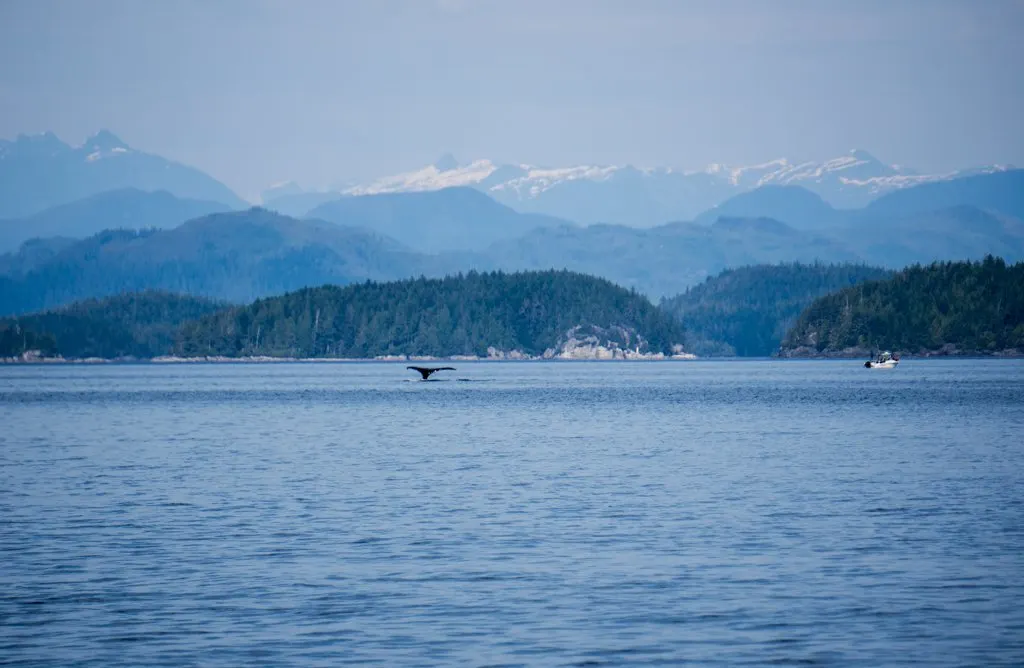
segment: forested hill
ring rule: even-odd
[[[202,317],[226,306],[209,300],[157,291],[147,291],[79,302],[49,312],[0,319],[0,357],[16,357],[28,350],[38,350],[46,356],[60,355],[66,358],[82,358],[97,357],[109,359],[123,357],[149,358],[170,353],[181,322]]]
[[[266,355],[277,356],[367,358],[388,355],[422,355],[427,356],[488,355],[488,348],[540,356],[564,343],[569,332],[578,325],[577,339],[592,333],[602,346],[610,342],[630,350],[668,353],[685,338],[682,326],[643,297],[602,279],[565,271],[475,273],[446,278],[310,288],[218,313],[184,326],[175,352],[185,356],[223,355],[228,356]]]
[[[427,259],[400,247],[396,242],[366,231],[321,221],[291,219],[257,207],[244,211],[211,214],[166,230],[109,230],[69,244],[60,242],[56,248],[46,241],[31,244],[13,256],[0,256],[0,314],[31,313],[90,298],[154,289],[196,295],[238,303],[247,303],[256,297],[279,294],[302,287],[414,276],[429,270]]]
[[[726,270],[679,295],[662,301],[661,308],[682,319],[687,330],[687,350],[702,356],[770,356],[776,352],[786,332],[803,310],[818,297],[864,281],[888,277],[892,273],[880,268],[851,264],[790,264],[756,265]]]
[[[929,266],[913,266],[894,275],[891,279],[864,283],[818,299],[803,312],[783,343],[781,353],[787,356],[818,355],[865,355],[881,348],[910,354],[945,353],[973,354],[1024,353],[1024,262],[1008,266],[1002,259],[990,257],[981,262],[936,263]]]

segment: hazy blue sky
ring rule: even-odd
[[[626,163],[695,168],[710,162],[750,163],[782,156],[815,160],[861,146],[884,160],[935,171],[999,161],[1024,165],[1024,0],[817,1],[549,0],[376,0],[358,3],[341,0],[0,0],[0,138],[49,129],[74,144],[99,127],[108,128],[134,146],[198,166],[250,198],[268,183],[289,178],[314,187],[419,167],[449,150],[459,158],[547,164]]]

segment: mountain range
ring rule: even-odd
[[[173,228],[188,220],[216,212],[223,212],[231,208],[218,202],[179,198],[164,190],[149,192],[133,188],[123,188],[103,192],[47,209],[19,219],[0,220],[0,251],[13,250],[29,239],[58,237],[83,238],[108,229]]]
[[[801,231],[779,221],[767,218],[722,218],[709,226],[692,223],[672,223],[652,228],[636,228],[618,225],[593,225],[585,227],[561,227],[549,230],[536,230],[518,239],[497,243],[481,253],[460,259],[474,268],[523,269],[562,268],[604,277],[653,297],[672,295],[726,268],[751,264],[825,260],[833,262],[854,262],[863,260],[856,250],[826,237]]]
[[[648,228],[604,224],[581,226],[513,211],[471,188],[450,188],[438,191],[345,197],[320,209],[323,219],[297,219],[259,208],[205,215],[169,229],[107,230],[81,240],[60,236],[26,242],[17,252],[0,255],[0,314],[21,313],[130,290],[158,289],[195,294],[238,303],[311,285],[447,275],[465,271],[566,269],[602,277],[655,298],[675,295],[727,268],[766,263],[861,263],[890,269],[937,260],[978,259],[992,253],[1013,261],[1024,259],[1024,224],[1019,217],[1024,195],[1024,169],[942,182],[887,194],[863,210],[835,210],[815,195],[798,187],[767,187],[741,194],[694,221],[670,223]],[[138,192],[120,191],[126,202],[135,202]]]
[[[24,245],[18,253],[0,256],[0,315],[38,311],[79,300],[150,289],[217,298],[238,303],[307,286],[329,283],[344,284],[371,279],[380,280],[429,272],[429,257],[407,252],[394,241],[357,228],[345,227],[322,221],[299,221],[258,208],[245,211],[214,214],[191,220],[171,230],[110,230],[71,243],[62,238],[53,243],[42,241]]]
[[[815,161],[780,159],[749,166],[712,165],[692,171],[663,167],[646,169],[627,165],[581,165],[565,167],[544,167],[527,164],[501,164],[485,159],[462,164],[449,154],[421,169],[358,183],[349,183],[332,191],[308,192],[293,183],[278,184],[263,193],[263,204],[291,217],[303,217],[322,206],[344,197],[442,190],[453,187],[473,188],[520,213],[539,214],[581,224],[602,223],[647,227],[692,219],[738,195],[768,186],[798,186],[819,196],[828,205],[839,210],[860,209],[887,193],[908,191],[918,185],[948,182],[966,176],[1010,171],[1013,167],[997,165],[937,174],[923,174],[903,166],[886,164],[865,151],[854,150],[843,156]],[[109,131],[100,130],[79,146],[70,146],[51,133],[20,135],[12,141],[0,140],[0,219],[24,219],[42,211],[107,191],[131,188],[143,191],[165,191],[180,198],[221,204],[225,209],[244,209],[249,205],[223,184],[199,170],[131,147]]]
[[[107,191],[128,188],[150,191],[164,190],[182,198],[216,202],[232,209],[244,208],[249,205],[220,182],[197,169],[131,148],[112,133],[104,130],[89,137],[81,146],[71,147],[49,132],[35,135],[19,135],[14,141],[0,140],[0,219],[22,218],[53,207]]]
[[[0,144],[2,211],[25,211],[54,200],[56,204],[0,222],[0,258],[0,313],[18,313],[131,290],[162,289],[240,302],[310,285],[442,275],[473,270],[567,269],[603,277],[654,298],[671,296],[730,267],[779,262],[853,262],[893,269],[920,261],[978,259],[990,253],[1014,261],[1024,258],[1024,170],[999,169],[958,178],[916,176],[882,164],[862,153],[797,169],[784,161],[751,168],[715,168],[692,174],[612,168],[542,170],[478,162],[464,167],[449,156],[421,172],[350,189],[347,193],[313,193],[319,204],[292,217],[277,203],[312,197],[293,186],[280,186],[267,209],[230,210],[245,204],[219,183],[197,171],[130,148],[105,131],[74,149],[47,134]],[[614,223],[579,225],[580,218],[551,216],[550,209],[617,212],[632,220],[656,221],[681,202],[690,208],[702,198],[723,198],[684,220],[643,226]],[[819,191],[826,187],[880,188],[883,181],[890,190],[857,209],[843,209]],[[694,198],[680,197],[683,187],[690,188]],[[529,212],[530,205],[550,210],[546,213]]]
[[[837,209],[816,194],[801,186],[785,186],[767,185],[734,196],[696,216],[695,222],[709,224],[721,217],[768,216],[804,229],[826,230],[899,216],[912,216],[954,207],[968,206],[993,213],[1024,220],[1024,170],[1013,169],[928,183],[891,192],[877,198],[861,209]]]
[[[567,221],[543,215],[519,213],[493,200],[483,193],[470,188],[448,188],[444,190],[344,197],[320,205],[308,212],[307,217],[353,227],[360,227],[398,240],[409,248],[428,253],[481,250],[498,241],[515,238],[537,229],[573,225]]]
[[[306,192],[293,183],[280,184],[262,193],[264,201],[283,213],[300,216],[323,202],[345,196],[436,190],[452,187],[473,187],[518,211],[546,214],[582,223],[611,223],[645,227],[673,221],[688,220],[737,194],[767,186],[800,186],[816,194],[833,207],[843,209],[860,208],[881,195],[922,184],[946,181],[977,173],[984,174],[1009,170],[1011,166],[997,165],[938,174],[922,174],[902,166],[885,164],[864,150],[853,150],[846,155],[822,161],[794,161],[779,159],[756,165],[735,167],[715,163],[701,170],[683,171],[670,168],[643,169],[632,166],[590,165],[556,168],[495,163],[484,159],[462,164],[449,155],[424,168],[326,192]]]

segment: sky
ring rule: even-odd
[[[753,164],[776,158],[825,159],[859,147],[886,161],[934,172],[993,163],[1024,165],[1024,0],[707,0],[372,0],[0,0],[0,138],[50,130],[73,145],[106,127],[132,146],[201,168],[253,201],[271,183],[292,180],[313,189],[419,168],[450,151],[459,159],[545,165],[626,164],[694,169],[712,163]]]

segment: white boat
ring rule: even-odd
[[[884,351],[874,360],[866,361],[864,365],[867,368],[875,368],[888,369],[895,368],[899,363],[899,356],[891,354],[889,351]]]

